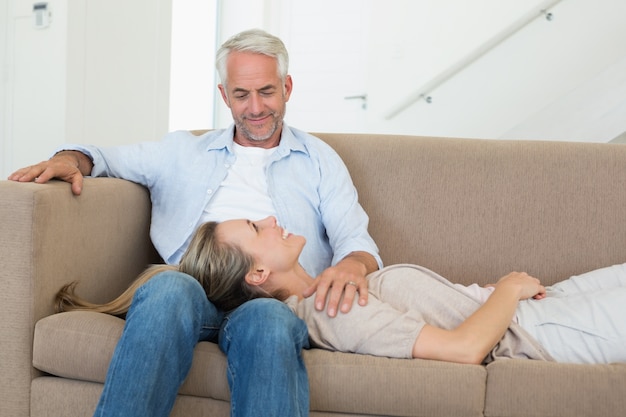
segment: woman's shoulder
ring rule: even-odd
[[[425,267],[414,264],[395,264],[383,268],[368,275],[368,280],[370,285],[370,289],[376,294],[382,293],[382,287],[391,288],[395,291],[400,291],[403,287],[415,289],[424,289],[429,288],[433,290],[448,287],[452,287],[452,283],[444,277]]]
[[[404,263],[402,264],[396,264],[387,266],[377,271],[372,272],[368,277],[375,277],[385,275],[385,276],[396,275],[410,275],[431,277],[442,278],[440,275],[429,269],[425,267],[415,264]]]

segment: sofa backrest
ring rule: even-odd
[[[316,133],[339,153],[348,167],[359,193],[360,201],[370,217],[369,230],[379,246],[385,264],[410,262],[426,266],[456,282],[467,283],[475,282],[488,283],[513,270],[530,272],[548,284],[602,266],[626,262],[626,145],[614,144],[432,138],[366,134],[340,134]]]

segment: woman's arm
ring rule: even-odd
[[[445,330],[429,325],[424,326],[416,340],[413,349],[413,357],[463,363],[480,364],[487,355],[500,340],[506,331],[515,313],[518,301],[546,293],[545,288],[540,284],[539,280],[524,273],[513,272],[500,279],[493,293],[483,305],[454,330]]]

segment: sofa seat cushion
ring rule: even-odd
[[[35,329],[33,352],[33,366],[40,370],[56,376],[84,381],[104,383],[109,363],[124,327],[125,320],[110,315],[84,311],[76,311],[51,315],[37,322]],[[181,389],[181,394],[205,397],[228,401],[230,397],[226,379],[226,362],[225,357],[214,343],[204,342],[198,344],[195,349],[191,371]]]
[[[91,312],[73,312],[53,315],[36,323],[33,345],[33,367],[54,375],[68,378],[103,383],[111,357],[117,341],[123,332],[124,320],[113,316]]]
[[[465,365],[426,360],[396,359],[338,352],[334,352],[318,349],[306,350],[303,354],[310,382],[311,398],[311,410],[316,411],[380,416],[483,416],[486,381],[486,368],[478,365]]]
[[[488,381],[485,415],[526,417],[529,413],[527,405],[533,403],[533,415],[542,416],[610,416],[625,415],[626,405],[626,364],[592,365],[523,360],[498,360],[487,365]],[[515,387],[513,392],[510,387]]]
[[[483,366],[463,365],[432,361],[394,359],[312,349],[303,353],[311,387],[311,410],[328,412],[404,416],[427,415],[450,415],[481,416],[484,408],[485,389],[487,372]],[[33,363],[37,369],[58,377],[100,383],[104,382],[109,363],[124,326],[124,320],[105,314],[79,311],[56,314],[42,319],[35,325]],[[214,343],[202,342],[196,346],[191,370],[179,394],[227,401],[230,399],[226,375],[227,364],[225,356]]]

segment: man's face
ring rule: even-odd
[[[227,85],[218,85],[219,89],[226,104],[231,110],[236,129],[235,134],[235,141],[244,146],[254,146],[266,148],[277,146],[280,140],[283,120],[292,88],[292,81],[290,75],[283,81],[279,78],[276,59],[267,56],[253,53],[233,52],[228,56],[227,67]]]

